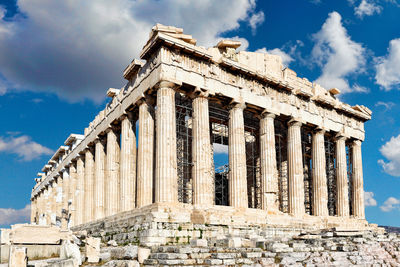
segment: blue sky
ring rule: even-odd
[[[363,145],[364,185],[367,198],[366,217],[371,222],[386,225],[400,226],[400,117],[400,38],[400,5],[394,0],[313,0],[254,1],[250,0],[193,1],[165,0],[133,1],[129,0],[65,1],[25,0],[15,1],[0,0],[0,223],[0,227],[25,220],[29,212],[29,198],[36,174],[70,133],[80,133],[104,106],[106,102],[105,92],[110,87],[117,88],[123,86],[122,71],[133,58],[137,58],[152,26],[157,22],[181,27],[197,39],[199,45],[214,46],[220,38],[234,38],[242,41],[242,48],[251,51],[263,51],[283,56],[284,62],[300,76],[320,83],[327,88],[336,87],[342,90],[341,100],[350,104],[362,104],[369,107],[373,112],[372,120],[366,123],[366,139]]]

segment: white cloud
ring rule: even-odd
[[[0,225],[8,225],[12,224],[19,223],[29,222],[30,216],[30,206],[29,204],[25,206],[25,208],[17,210],[18,209],[6,208],[0,208]]]
[[[370,16],[376,13],[377,14],[378,14],[382,11],[382,7],[374,3],[373,1],[369,2],[366,0],[362,0],[359,5],[355,7],[354,12],[355,10],[355,15],[359,17],[359,18],[363,18],[365,16]]]
[[[380,208],[381,210],[385,212],[389,212],[395,209],[399,209],[400,200],[393,197],[389,197]]]
[[[386,109],[384,110],[389,110],[395,106],[395,103],[391,102],[387,102],[379,101],[374,105],[377,107],[382,106]]]
[[[257,27],[263,23],[265,18],[264,13],[261,11],[257,13],[255,13],[251,16],[249,20],[249,24],[252,30],[252,32],[254,35],[257,28]]]
[[[387,162],[386,162],[382,159],[378,160],[378,162],[382,167],[384,171],[390,175],[398,177],[400,177],[400,135],[396,136],[398,137],[392,137],[388,142],[383,145],[380,149],[381,154],[389,161]]]
[[[229,146],[220,144],[216,143],[213,143],[213,150],[214,154],[228,154],[228,147]]]
[[[6,137],[0,137],[0,152],[4,152],[18,155],[22,161],[30,161],[38,158],[44,155],[50,155],[54,152],[52,150],[42,145],[32,141],[30,137],[25,135],[19,136],[15,136],[14,134],[10,134],[10,136]]]
[[[332,11],[319,32],[313,35],[313,38],[315,42],[312,52],[312,58],[315,63],[322,67],[322,75],[315,81],[318,83],[327,88],[331,88],[336,87],[340,89],[342,93],[357,92],[364,92],[367,90],[363,87],[358,85],[351,86],[347,78],[352,75],[362,72],[366,63],[365,54],[366,52],[364,47],[360,44],[352,41],[346,30],[341,23],[341,14]]]
[[[377,202],[374,198],[374,193],[372,192],[364,192],[364,196],[365,206],[377,206]]]
[[[214,46],[223,33],[239,28],[239,23],[252,21],[253,28],[260,24],[262,14],[254,15],[256,4],[255,0],[226,0],[216,1],[206,0],[202,1],[160,0],[136,1],[131,0],[65,1],[17,0],[17,6],[22,15],[17,15],[12,19],[4,20],[5,9],[0,8],[0,65],[0,75],[6,79],[7,83],[0,83],[0,92],[5,92],[4,85],[7,85],[7,90],[22,90],[49,91],[72,100],[80,100],[84,97],[99,101],[105,97],[105,92],[108,87],[118,87],[122,85],[122,71],[134,57],[138,57],[140,50],[147,40],[149,32],[155,23],[183,27],[186,34],[191,34],[198,39],[199,45]]]
[[[387,55],[376,59],[377,62],[375,66],[376,70],[376,74],[375,79],[376,79],[376,83],[383,87],[386,90],[392,90],[395,86],[399,87],[400,83],[400,38],[394,39],[390,41]]]

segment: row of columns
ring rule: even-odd
[[[148,205],[154,202],[178,202],[175,97],[175,84],[168,82],[160,82],[157,92],[156,126],[154,122],[154,112],[152,100],[144,98],[137,103],[138,108],[139,132],[138,147],[136,147],[135,120],[131,114],[123,115],[121,119],[121,136],[111,127],[106,130],[106,143],[99,138],[69,165],[69,172],[65,176],[63,185],[64,197],[62,207],[70,211],[70,221],[76,225]],[[193,204],[199,206],[210,206],[214,204],[214,176],[212,147],[210,138],[208,96],[200,91],[195,91],[192,95],[193,99],[192,130],[192,154]],[[229,195],[230,205],[239,208],[248,208],[246,158],[246,146],[243,111],[246,105],[234,102],[229,109]],[[278,210],[278,175],[276,157],[274,119],[275,115],[264,111],[260,119],[260,156],[262,197],[261,204],[263,210]],[[302,158],[301,131],[302,124],[299,120],[291,119],[288,124],[288,212],[296,217],[305,214],[303,165]],[[313,132],[312,143],[312,214],[318,216],[328,216],[328,191],[327,186],[324,132],[321,128]],[[346,160],[345,137],[339,136],[336,140],[337,216],[349,216],[348,182]],[[364,219],[363,182],[361,155],[361,141],[354,141],[352,145],[353,170],[352,203],[354,216]],[[43,201],[39,198],[36,210],[43,209]],[[153,168],[155,178],[153,183]]]

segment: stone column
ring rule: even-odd
[[[84,163],[81,155],[77,159],[76,165],[77,173],[77,182],[75,198],[76,198],[75,212],[75,220],[74,224],[75,226],[79,225],[83,223],[83,217],[84,211],[83,207],[84,197]]]
[[[347,166],[346,157],[346,149],[345,145],[346,137],[342,136],[338,136],[336,140],[336,186],[337,190],[336,197],[337,201],[336,202],[337,216],[345,217],[349,216],[349,209],[348,186]]]
[[[57,209],[57,187],[56,178],[54,178],[54,179],[51,183],[50,205],[50,219],[51,225],[56,225]]]
[[[328,192],[327,187],[326,166],[325,147],[324,130],[317,129],[313,134],[312,141],[312,215],[319,216],[329,216],[328,207]]]
[[[301,131],[301,127],[302,123],[295,120],[291,120],[288,124],[288,146],[287,150],[288,158],[288,212],[295,216],[301,216],[305,214],[305,209],[304,182],[303,165],[302,154]]]
[[[118,213],[120,209],[119,205],[120,189],[119,185],[120,181],[119,168],[120,170],[119,163],[120,155],[119,136],[111,127],[107,131],[107,143],[106,166],[106,179],[107,183],[106,188],[107,192],[106,201],[106,216],[114,215],[114,214]]]
[[[92,148],[87,148],[85,151],[85,171],[84,194],[84,205],[83,222],[86,223],[92,221],[94,217],[94,209],[93,205],[94,193],[94,157]]]
[[[95,212],[94,215],[96,220],[104,217],[105,215],[105,158],[105,152],[104,145],[99,138],[95,140],[95,179],[94,208]]]
[[[131,113],[127,114],[129,115],[124,115],[122,119],[121,126],[121,143],[120,172],[121,179],[120,188],[121,195],[120,196],[120,207],[121,211],[126,211],[134,209],[136,205],[136,139],[136,135],[135,131],[136,125]]]
[[[275,133],[274,124],[275,114],[265,112],[261,114],[260,125],[260,154],[261,176],[261,186],[262,194],[261,199],[262,209],[267,210],[279,211],[278,192],[278,176],[276,156],[275,137]]]
[[[364,195],[363,182],[362,154],[361,151],[361,140],[354,140],[352,143],[352,199],[353,215],[358,218],[363,219],[365,218]]]
[[[37,223],[36,219],[37,209],[38,199],[38,195],[37,195],[31,199],[31,220],[30,220],[32,224]]]
[[[139,137],[138,144],[138,154],[137,177],[137,207],[139,208],[151,204],[153,200],[152,191],[153,193],[153,183],[154,145],[154,111],[152,106],[146,100],[142,100],[139,104],[139,129],[138,133]]]
[[[210,137],[209,120],[209,114],[208,99],[204,96],[198,96],[193,99],[192,128],[192,157],[193,165],[192,169],[193,189],[193,205],[210,206],[214,205],[214,185],[213,181],[214,177],[213,162],[213,156]]]
[[[77,176],[76,163],[74,162],[70,164],[69,169],[70,180],[69,193],[69,201],[68,199],[69,205],[69,211],[70,215],[69,222],[69,227],[76,225],[76,215],[77,187]]]
[[[65,168],[62,172],[63,181],[62,196],[62,204],[61,221],[61,225],[62,229],[68,229],[68,221],[69,209],[68,202],[70,198],[69,194],[70,180],[69,174]]]
[[[155,202],[178,202],[177,174],[176,129],[175,95],[174,84],[169,82],[161,81],[157,93],[156,127],[156,159],[155,182]]]
[[[244,121],[243,112],[245,105],[241,103],[232,106],[229,112],[229,147],[228,151],[229,155],[229,196],[230,206],[238,208],[248,208],[247,182],[246,157],[244,126]]]

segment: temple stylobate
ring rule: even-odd
[[[32,194],[32,223],[43,225],[59,225],[65,228],[84,229],[94,232],[121,225],[142,226],[148,231],[135,233],[142,243],[165,243],[174,235],[162,233],[159,224],[195,225],[256,226],[265,229],[320,229],[345,226],[360,229],[371,227],[365,219],[361,144],[364,139],[364,122],[371,118],[371,110],[361,105],[351,106],[340,101],[337,97],[341,90],[335,88],[327,89],[298,76],[293,70],[283,67],[281,58],[275,55],[237,50],[241,42],[223,39],[215,47],[207,48],[196,46],[196,40],[179,28],[157,24],[153,29],[140,55],[141,60],[134,59],[122,74],[128,83],[121,89],[110,88],[106,93],[111,100],[86,128],[83,135],[71,134],[38,175]],[[218,165],[220,153],[228,153],[227,165]]]

